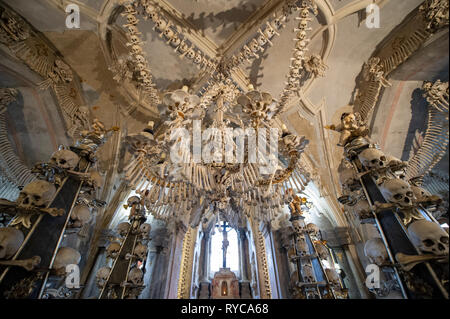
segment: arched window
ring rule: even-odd
[[[223,239],[222,226],[215,229],[211,239],[210,269],[210,276],[213,277],[216,272],[218,272],[223,265],[223,249],[222,251]],[[226,266],[237,275],[239,275],[239,258],[238,241],[238,237],[237,233],[234,229],[230,228],[227,231],[227,238],[229,242],[229,245],[227,249],[226,260]]]

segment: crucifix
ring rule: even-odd
[[[223,236],[223,240],[222,243],[223,243],[222,247],[223,253],[223,268],[226,268],[226,255],[227,249],[229,245],[229,242],[227,238],[227,234],[231,229],[231,228],[225,220],[224,222],[223,220],[222,225],[218,224],[215,226],[219,228],[222,227],[222,229],[221,231]]]

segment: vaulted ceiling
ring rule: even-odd
[[[364,63],[370,58],[379,45],[407,15],[421,4],[423,0],[315,0],[320,12],[310,24],[312,28],[308,54],[320,54],[327,67],[324,77],[310,78],[304,85],[297,96],[292,99],[280,117],[290,130],[309,139],[310,144],[305,155],[319,176],[322,186],[321,195],[328,198],[334,210],[339,210],[336,200],[338,193],[336,171],[342,156],[342,149],[337,147],[338,135],[322,128],[329,123],[337,124],[341,113],[349,109],[354,100],[355,88]],[[141,102],[131,88],[122,83],[116,83],[109,68],[128,52],[124,17],[118,12],[119,0],[34,0],[31,5],[29,0],[3,0],[12,8],[46,36],[80,78],[85,102],[93,116],[98,118],[108,125],[119,125],[123,135],[140,131],[150,119],[158,119],[156,106]],[[281,0],[158,0],[158,5],[184,36],[211,58],[229,57],[242,48],[273,15],[280,11],[285,1]],[[294,14],[289,16],[285,26],[273,40],[273,46],[267,46],[259,58],[244,63],[231,73],[233,80],[243,91],[247,90],[249,84],[260,90],[269,92],[275,99],[279,99],[285,84],[294,47],[296,21]],[[182,59],[159,33],[155,31],[153,21],[141,19],[138,25],[144,43],[144,47],[156,87],[160,91],[179,88],[186,84],[195,92],[199,92],[211,77],[189,59]],[[410,110],[406,121],[400,114],[396,118],[396,130],[402,132],[383,141],[400,158],[408,147],[405,142],[416,127],[410,125],[412,119]],[[81,29],[69,29],[65,27],[65,7],[71,3],[79,4],[81,11]],[[380,28],[367,29],[364,20],[365,7],[374,2],[380,6]],[[410,105],[409,97],[425,77],[417,78],[404,89],[402,103]],[[442,61],[448,57],[448,49],[436,61],[433,77],[437,77],[445,68]],[[374,130],[376,134],[384,130],[383,113],[379,112]],[[118,157],[111,152],[106,157],[109,164],[117,165]],[[432,52],[442,51],[442,47],[435,47]],[[2,77],[2,86],[6,85],[7,79]],[[412,81],[400,77],[397,81]],[[388,91],[383,99],[389,99]],[[388,102],[383,100],[381,107]]]

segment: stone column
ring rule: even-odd
[[[209,288],[210,284],[209,277],[209,261],[210,255],[211,237],[210,232],[203,232],[203,235],[201,243],[201,254],[199,262],[199,266],[201,270],[200,273],[199,286],[200,284],[199,290],[199,294],[198,299],[209,299],[210,297]]]
[[[239,254],[240,280],[241,292],[241,298],[248,299],[252,298],[251,294],[251,290],[249,278],[249,252],[247,232],[246,228],[241,228],[237,230],[239,234],[238,240]]]

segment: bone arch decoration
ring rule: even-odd
[[[43,78],[43,81],[39,84],[39,88],[43,90],[50,88],[54,91],[57,101],[62,112],[64,121],[67,128],[68,135],[76,140],[81,130],[89,129],[89,111],[79,105],[80,98],[78,89],[79,85],[77,76],[56,49],[51,46],[43,34],[37,30],[14,11],[2,3],[0,7],[0,42],[6,46],[12,53],[33,71]]]
[[[2,185],[0,188],[0,197],[13,200],[18,196],[19,192],[18,186],[23,186],[33,181],[37,178],[32,174],[30,170],[15,153],[8,138],[8,134],[6,124],[6,113],[8,105],[16,100],[16,98],[19,92],[15,89],[7,88],[0,88],[0,169],[1,167],[0,176],[2,180]]]

